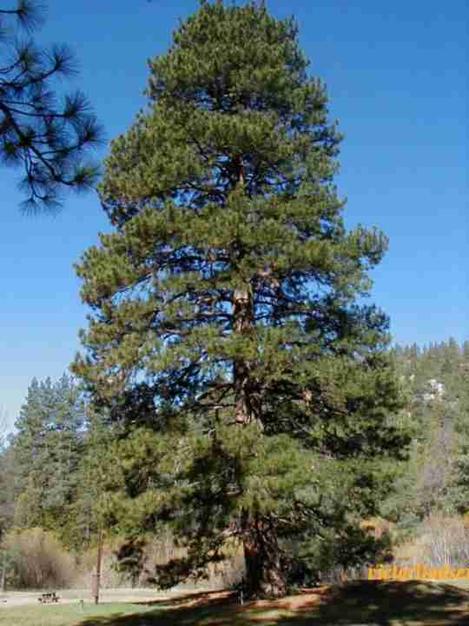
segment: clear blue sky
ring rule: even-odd
[[[379,225],[390,238],[390,250],[381,267],[374,274],[373,298],[391,317],[395,341],[424,343],[453,336],[460,341],[468,337],[469,287],[468,122],[469,4],[466,0],[269,0],[268,5],[277,16],[295,15],[300,25],[302,45],[312,61],[311,71],[327,81],[333,117],[338,118],[345,137],[341,159],[342,169],[338,181],[341,192],[349,198],[346,212],[348,224]],[[27,218],[17,210],[21,198],[16,188],[15,171],[3,170],[0,203],[0,261],[1,283],[0,330],[0,403],[13,421],[32,377],[60,376],[78,348],[77,330],[85,324],[86,309],[80,304],[73,264],[108,224],[94,195],[69,197],[61,214],[56,217]],[[178,20],[196,9],[197,0],[48,0],[48,21],[37,37],[42,42],[68,42],[76,52],[81,66],[81,77],[75,83],[87,92],[110,138],[125,130],[142,104],[147,75],[146,59],[165,50]]]

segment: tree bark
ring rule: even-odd
[[[248,360],[241,356],[233,361],[233,380],[235,400],[235,421],[240,424],[250,424],[255,418],[255,409],[253,405],[253,394],[251,393],[250,366]],[[235,334],[246,335],[253,329],[254,324],[253,303],[251,288],[247,286],[243,288],[234,289],[233,300],[233,331]]]
[[[251,597],[276,598],[285,596],[287,591],[286,576],[282,567],[281,556],[276,529],[270,520],[257,518],[245,510],[242,515],[244,556],[245,560],[247,594]],[[257,421],[262,427],[259,394],[254,370],[256,364],[241,354],[233,363],[233,382],[235,401],[235,421],[242,426]],[[251,285],[247,284],[235,289],[233,295],[233,333],[246,336],[253,332],[255,326],[254,299]],[[242,158],[238,157],[235,161],[234,168],[237,173],[237,185],[244,188],[245,174]]]
[[[102,562],[103,542],[103,534],[100,528],[98,538],[97,556],[96,567],[96,573],[93,582],[93,590],[94,600],[95,604],[98,604],[100,599],[101,575]]]
[[[279,547],[276,530],[268,521],[255,519],[248,521],[244,538],[244,552],[246,572],[246,584],[248,596],[260,598],[276,598],[285,596],[287,592],[287,585],[285,573],[281,560],[281,551]]]

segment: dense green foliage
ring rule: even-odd
[[[396,379],[387,352],[387,319],[379,310],[363,302],[371,284],[366,272],[381,260],[387,242],[378,230],[344,229],[342,203],[333,183],[340,137],[329,119],[324,84],[309,76],[293,22],[273,19],[263,5],[228,6],[221,2],[203,2],[198,12],[178,28],[169,52],[151,61],[148,105],[127,133],[113,142],[101,188],[102,201],[115,230],[85,254],[77,270],[83,281],[82,296],[94,313],[82,338],[86,351],[75,363],[75,371],[83,378],[97,408],[105,409],[118,434],[114,449],[115,471],[109,484],[108,519],[132,539],[168,523],[188,554],[157,572],[159,584],[170,584],[189,575],[201,573],[208,562],[221,558],[227,542],[239,542],[245,551],[248,589],[255,594],[278,595],[285,593],[287,572],[316,568],[324,550],[338,561],[367,558],[356,550],[360,520],[375,513],[391,482],[394,460],[405,454],[406,438],[394,418],[401,405]]]
[[[14,491],[14,474],[15,468],[14,457],[11,450],[8,447],[8,442],[6,434],[6,425],[0,424],[0,428],[4,428],[4,432],[0,431],[0,540],[5,531],[11,525],[14,513],[15,492]]]
[[[412,425],[413,437],[409,462],[403,468],[403,473],[398,482],[396,493],[386,505],[385,512],[395,518],[403,529],[411,531],[426,517],[437,511],[447,514],[467,513],[469,509],[469,344],[458,345],[453,339],[439,344],[435,344],[422,348],[414,346],[396,348],[394,352],[398,367],[408,391],[408,407],[409,421]]]
[[[16,432],[11,442],[9,453],[14,460],[14,486],[16,498],[14,520],[15,526],[21,528],[41,527],[48,530],[55,530],[65,541],[69,542],[71,529],[75,522],[71,514],[79,489],[79,476],[78,471],[83,453],[85,417],[83,400],[77,387],[70,378],[64,376],[54,384],[50,379],[40,382],[34,379],[29,388],[26,400],[15,423]]]
[[[0,531],[14,530],[15,518],[25,528],[28,521],[24,519],[24,495],[42,473],[42,489],[40,497],[44,507],[60,493],[68,492],[68,503],[63,514],[55,517],[51,511],[33,516],[31,507],[29,522],[32,526],[44,524],[70,548],[80,555],[94,544],[103,521],[103,512],[112,513],[124,502],[105,489],[125,485],[122,474],[123,466],[138,479],[148,466],[150,452],[158,458],[158,449],[149,452],[147,440],[140,446],[136,437],[126,444],[128,455],[116,462],[115,453],[122,454],[123,444],[112,440],[113,431],[96,416],[87,416],[86,426],[79,410],[78,392],[67,378],[55,383],[33,381],[17,423],[18,431],[0,453]],[[407,405],[403,415],[412,432],[409,460],[398,463],[400,471],[392,496],[385,499],[379,513],[395,523],[393,534],[395,541],[411,541],[418,563],[433,558],[425,544],[419,547],[419,537],[428,531],[428,524],[451,524],[456,530],[459,515],[469,513],[468,458],[469,443],[468,430],[469,349],[467,344],[460,346],[450,341],[421,348],[414,346],[396,347],[392,352],[407,392]],[[308,559],[324,572],[339,563],[346,565],[373,559],[376,547],[371,539],[351,528],[338,542],[337,527],[321,528],[321,544],[284,540],[283,547],[290,555],[308,548]],[[145,533],[139,533],[140,512],[136,511],[133,540],[120,546],[117,555],[121,560],[121,570],[136,579],[144,565]],[[69,438],[80,444],[71,446],[73,463],[57,465],[57,451],[66,449]],[[454,541],[452,559],[463,564],[467,547],[458,535]],[[61,434],[56,425],[57,405],[62,406],[61,413],[75,414]],[[297,561],[291,574],[300,581],[308,572],[304,563]],[[50,443],[29,456],[27,440]],[[130,516],[126,509],[124,526],[118,529],[124,535],[129,532]],[[443,542],[441,525],[434,528],[435,538]],[[12,584],[13,569],[8,567],[8,583]],[[18,542],[14,533],[10,539],[18,552]],[[429,565],[439,565],[438,561],[429,561]]]
[[[24,174],[21,185],[26,195],[25,206],[29,209],[53,208],[59,203],[61,190],[66,187],[81,189],[92,186],[96,179],[97,169],[87,158],[86,151],[99,141],[100,129],[89,109],[89,104],[81,93],[69,94],[59,101],[60,88],[56,81],[74,72],[75,65],[70,51],[64,46],[55,46],[49,49],[41,49],[30,38],[30,32],[41,23],[43,4],[34,0],[16,0],[16,6],[0,5],[0,158],[5,165],[21,167]]]

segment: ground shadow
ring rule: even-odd
[[[187,605],[180,599],[152,608],[143,614],[132,616],[97,618],[81,622],[80,626],[273,626],[360,626],[394,626],[406,624],[432,626],[469,626],[469,592],[448,585],[417,581],[397,582],[366,581],[347,584],[340,588],[332,589],[321,595],[308,593],[305,597],[270,603],[252,603],[240,606],[233,597],[198,593]]]
[[[215,606],[225,604],[236,604],[237,593],[234,591],[223,591],[219,592],[207,591],[195,591],[191,593],[181,593],[181,595],[170,599],[166,598],[158,598],[154,600],[148,600],[136,601],[135,604],[142,606],[154,607],[161,606],[174,608],[180,606],[199,606],[209,604]]]
[[[356,626],[362,623],[383,626],[394,626],[398,624],[422,624],[434,626],[469,626],[469,593],[456,587],[449,585],[417,581],[395,582],[370,581],[366,583],[361,582],[351,583],[339,589],[332,590],[325,602],[319,604],[316,610],[307,615],[307,609],[300,611],[295,615],[281,620],[278,624],[285,626],[302,626],[318,624],[330,624],[336,626]]]

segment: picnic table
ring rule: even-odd
[[[56,603],[59,601],[59,596],[55,593],[57,592],[49,592],[41,594],[41,595],[38,599],[39,602],[43,604]]]

